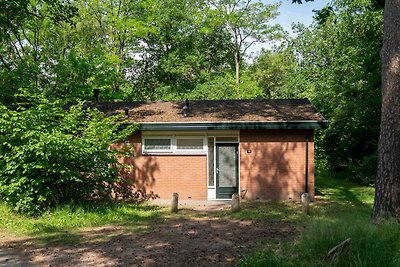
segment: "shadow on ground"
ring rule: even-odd
[[[236,266],[239,260],[261,246],[266,241],[273,244],[294,239],[297,234],[294,226],[287,222],[277,221],[264,222],[234,219],[213,218],[194,215],[190,217],[186,216],[172,216],[168,218],[160,219],[151,226],[147,232],[133,233],[129,230],[129,226],[115,226],[84,229],[76,232],[58,233],[51,236],[46,236],[46,241],[38,237],[27,239],[18,239],[2,242],[2,247],[13,248],[23,257],[29,259],[36,265],[69,266],[77,265],[82,266]],[[63,239],[68,241],[63,243]]]

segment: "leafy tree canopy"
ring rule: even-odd
[[[318,133],[317,144],[317,155],[321,155],[327,166],[339,170],[351,170],[354,174],[353,178],[367,182],[373,182],[376,172],[376,163],[377,143],[379,132],[379,118],[381,98],[380,49],[382,45],[383,27],[383,13],[381,9],[376,7],[374,1],[368,0],[353,1],[343,0],[336,0],[330,6],[317,13],[313,24],[307,28],[301,25],[294,25],[298,37],[290,38],[274,51],[266,51],[257,59],[251,67],[254,78],[267,94],[273,97],[288,97],[292,98],[305,97],[310,98],[317,107],[330,121],[328,129]]]
[[[106,117],[99,111],[88,108],[83,108],[83,102],[72,106],[67,110],[59,101],[53,102],[48,100],[41,95],[33,95],[24,90],[15,96],[19,102],[11,108],[0,105],[0,196],[18,211],[34,214],[41,212],[56,205],[72,202],[77,202],[91,198],[107,198],[111,196],[111,191],[118,181],[118,167],[110,169],[110,164],[118,165],[117,157],[124,156],[124,151],[112,150],[108,149],[109,145],[125,138],[134,131],[135,126],[133,125],[121,130],[118,116]]]

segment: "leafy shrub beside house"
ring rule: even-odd
[[[118,168],[109,168],[110,164],[118,165],[117,156],[125,151],[108,150],[110,144],[122,139],[131,134],[135,126],[130,126],[122,130],[119,128],[122,122],[119,116],[106,117],[99,111],[88,108],[83,108],[83,102],[72,106],[68,109],[60,102],[53,102],[40,95],[32,95],[24,91],[15,96],[20,99],[15,106],[9,107],[0,104],[0,197],[17,211],[32,214],[37,214],[51,207],[66,203],[74,203],[94,197],[99,198],[109,197],[114,183],[118,181]]]

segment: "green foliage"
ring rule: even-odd
[[[340,178],[328,171],[322,171],[317,174],[316,179],[318,201],[312,204],[310,216],[291,217],[287,220],[300,225],[304,229],[294,242],[282,243],[278,247],[272,246],[268,247],[263,251],[256,252],[252,255],[245,258],[240,262],[240,266],[332,266],[324,259],[330,249],[347,239],[351,237],[351,255],[350,259],[343,258],[337,266],[397,266],[400,262],[400,242],[398,238],[400,231],[400,226],[397,221],[388,221],[378,226],[372,224],[370,218],[374,195],[374,188],[346,182],[343,178],[352,174],[340,174]],[[287,213],[281,211],[281,216],[274,219],[281,220],[286,220],[286,213],[293,214],[288,207]],[[271,211],[265,210],[264,218],[269,220]],[[257,208],[258,212],[262,213],[263,209]],[[262,220],[261,214],[257,220]],[[283,206],[277,210],[283,210]],[[301,211],[299,206],[297,212]],[[248,218],[252,218],[250,214]]]
[[[316,24],[312,32],[304,29],[292,46],[305,57],[299,64],[303,65],[299,72],[301,77],[316,77],[306,82],[304,94],[309,96],[330,121],[330,126],[321,136],[321,144],[328,162],[335,169],[342,169],[353,170],[355,174],[365,162],[376,166],[376,156],[380,117],[380,58],[379,54],[383,32],[383,17],[382,10],[375,9],[373,1],[336,1],[330,15],[323,24]],[[369,179],[364,176],[362,180],[374,181],[375,171],[366,175]]]
[[[256,0],[246,9],[241,9],[227,18],[218,16],[212,1],[180,0],[157,1],[153,0],[134,1],[120,0],[105,1],[93,0],[86,1],[80,0],[71,2],[38,0],[40,1],[6,1],[6,8],[12,11],[0,12],[0,87],[4,89],[0,102],[6,105],[15,101],[13,97],[18,88],[29,88],[35,92],[43,92],[47,96],[70,100],[81,99],[90,99],[93,88],[100,88],[102,99],[109,100],[121,99],[128,100],[182,99],[200,85],[208,83],[210,78],[221,79],[235,70],[234,53],[235,42],[230,26],[234,25],[243,36],[240,46],[240,62],[245,56],[245,50],[252,45],[252,37],[261,42],[271,38],[276,27],[269,26],[268,21],[277,15],[277,5],[265,5]]]
[[[208,12],[207,1],[167,0],[169,1],[145,1],[146,5],[141,20],[145,22],[146,32],[139,36],[140,41],[146,45],[139,48],[141,59],[133,68],[137,76],[132,78],[134,89],[132,93],[132,98],[163,99],[173,99],[182,98],[194,89],[196,85],[205,81],[211,73],[219,75],[229,68],[230,61],[228,57],[231,50],[228,41],[229,37],[223,29],[212,24],[212,18]]]
[[[71,106],[68,111],[58,102],[52,102],[39,95],[32,95],[23,90],[22,93],[16,96],[20,100],[12,109],[1,105],[0,130],[0,196],[18,211],[35,214],[60,204],[80,201],[92,197],[107,197],[111,192],[113,183],[118,181],[117,174],[117,168],[110,168],[110,164],[117,164],[117,156],[124,151],[108,150],[110,144],[122,139],[133,132],[135,126],[130,126],[122,130],[118,130],[122,122],[118,122],[118,117],[105,117],[101,112],[89,108],[83,109],[83,103]]]
[[[241,0],[218,0],[216,1],[209,1],[210,7],[210,13],[212,18],[213,24],[217,27],[223,28],[228,34],[229,38],[229,46],[231,49],[231,56],[233,60],[235,68],[236,82],[239,86],[241,73],[240,69],[243,64],[242,62],[245,57],[246,51],[253,45],[258,42],[264,42],[278,39],[280,36],[281,29],[280,25],[271,25],[270,21],[278,16],[278,8],[281,3],[271,4],[266,4],[261,1]]]
[[[281,29],[280,25],[271,25],[271,20],[275,18],[279,15],[277,10],[281,3],[270,4],[266,4],[261,1],[235,0],[218,0],[216,1],[209,1],[210,9],[210,13],[213,17],[213,24],[224,27],[227,32],[229,32],[230,42],[233,50],[240,54],[239,58],[242,59],[247,49],[256,42],[260,42],[273,40],[280,36]]]
[[[196,88],[187,95],[187,98],[192,99],[251,99],[258,98],[266,96],[263,91],[256,82],[252,81],[250,75],[244,73],[241,80],[239,85],[237,85],[234,78],[231,74],[226,74],[225,77],[218,75],[211,77],[205,82],[196,86]]]
[[[383,13],[381,9],[377,8],[374,0],[361,0],[357,1],[341,0],[332,1],[331,6],[318,13],[313,24],[307,28],[301,25],[296,25],[297,36],[289,39],[274,51],[263,53],[251,68],[254,78],[269,96],[277,98],[309,98],[329,121],[329,129],[316,133],[316,149],[318,153],[318,157],[326,162],[327,166],[335,170],[353,171],[352,179],[369,183],[373,182],[376,174],[376,163],[377,144],[379,133],[381,97],[380,50],[382,44],[383,28]]]
[[[0,87],[3,90],[0,99],[1,103],[7,104],[15,100],[13,97],[19,88],[24,87],[26,88],[41,85],[40,88],[45,88],[51,81],[55,74],[48,71],[43,63],[51,60],[56,61],[55,57],[50,56],[47,49],[47,44],[54,40],[48,35],[56,28],[66,24],[70,28],[74,26],[73,18],[77,15],[77,8],[67,1],[51,1],[47,0],[27,1],[15,1],[3,0],[0,4],[2,8],[0,12]],[[67,48],[65,47],[60,52],[65,53]],[[54,91],[54,79],[52,88]]]
[[[296,69],[296,58],[293,51],[289,49],[286,49],[284,43],[280,47],[271,51],[267,50],[263,50],[259,57],[256,58],[252,65],[249,66],[248,73],[251,73],[251,77],[265,93],[266,97],[271,98],[275,98],[286,97],[282,91],[282,88],[287,85],[288,81],[293,75],[293,73]]]
[[[353,171],[352,179],[369,183],[374,182],[380,111],[380,60],[379,55],[383,32],[383,13],[374,0],[337,0],[315,14],[314,23],[309,27],[295,25],[296,37],[287,37],[278,48],[264,51],[249,68],[244,61],[246,50],[256,42],[262,42],[281,37],[279,26],[269,24],[270,20],[278,15],[278,4],[271,5],[256,1],[143,0],[139,1],[118,0],[106,1],[93,0],[61,1],[38,0],[34,1],[1,1],[0,18],[0,102],[9,107],[18,100],[13,97],[19,88],[26,88],[35,93],[44,93],[46,97],[75,101],[79,99],[91,99],[92,88],[100,88],[102,100],[211,99],[246,98],[268,97],[273,98],[309,98],[329,121],[329,127],[326,131],[316,132],[316,159],[334,170]],[[239,73],[241,78],[234,81],[234,69]]]

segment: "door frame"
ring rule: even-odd
[[[219,172],[217,172],[217,168],[219,168],[219,161],[218,148],[221,147],[235,147],[236,159],[235,157],[236,173],[235,177],[237,188],[237,192],[235,193],[239,193],[240,189],[240,161],[239,156],[240,158],[239,147],[239,142],[215,142],[214,148],[215,160],[214,168],[215,180],[216,199],[226,200],[232,198],[220,198],[218,197],[219,193]]]

